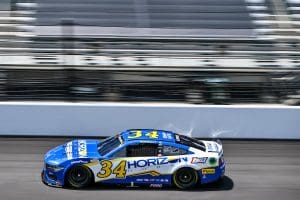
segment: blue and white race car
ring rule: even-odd
[[[147,129],[134,129],[125,131],[120,134],[103,140],[74,140],[59,146],[47,152],[44,158],[45,164],[42,173],[42,179],[44,183],[53,186],[61,187],[67,185],[76,188],[81,188],[96,182],[106,183],[138,185],[145,184],[156,186],[173,185],[181,189],[188,189],[198,184],[208,183],[217,181],[223,177],[225,172],[225,164],[223,156],[223,149],[220,141],[207,141],[194,139],[189,137],[168,131]]]

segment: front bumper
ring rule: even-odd
[[[63,187],[63,185],[60,181],[51,179],[45,169],[43,169],[41,173],[41,178],[43,183],[50,186],[57,187]]]

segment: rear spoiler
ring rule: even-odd
[[[220,145],[222,146],[222,143],[220,139],[216,139],[212,140],[214,141]]]
[[[224,154],[223,153],[223,147],[222,143],[220,139],[211,139],[213,140],[208,140],[209,143],[209,141],[211,142],[215,142],[215,143],[219,145],[217,146],[213,145],[211,148],[213,149],[211,150],[207,149],[208,152],[215,152],[219,154],[220,155]]]

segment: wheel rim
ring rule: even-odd
[[[189,183],[193,180],[193,176],[191,172],[187,170],[185,170],[181,172],[178,176],[178,181],[183,184],[187,184]]]
[[[196,183],[197,179],[197,175],[194,170],[188,168],[184,168],[179,170],[178,170],[175,175],[174,180],[176,186],[182,189],[185,189],[193,187]]]
[[[89,180],[89,174],[87,170],[83,167],[79,166],[75,166],[77,167],[72,168],[69,174],[68,179],[70,184],[75,187],[81,187],[86,185]]]

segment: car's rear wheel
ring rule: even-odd
[[[198,180],[198,174],[194,169],[190,168],[180,168],[174,173],[173,177],[173,181],[176,187],[177,187],[180,189],[188,189],[192,188],[197,184]]]
[[[91,184],[92,180],[92,173],[87,167],[80,165],[76,165],[71,168],[67,174],[67,182],[71,187],[78,188],[82,188],[87,186]]]

